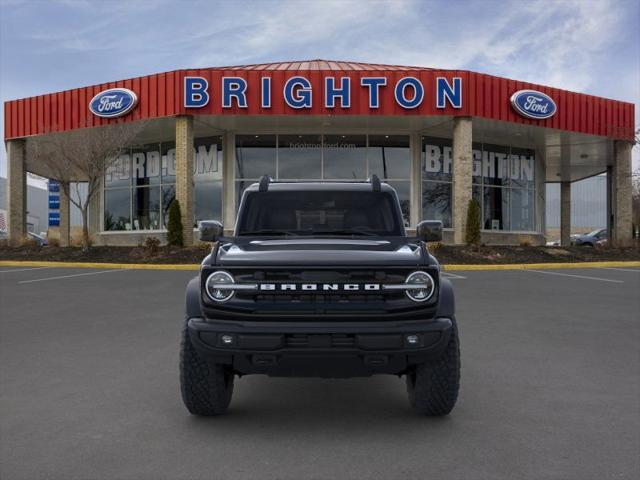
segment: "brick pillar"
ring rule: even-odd
[[[415,229],[422,218],[422,138],[420,134],[412,134],[410,138],[411,166],[410,209],[410,228]]]
[[[454,244],[463,244],[465,235],[467,218],[468,204],[472,197],[472,170],[473,166],[472,157],[472,121],[470,117],[454,117],[453,138],[453,150],[452,154],[453,170],[453,193],[452,191],[453,213]]]
[[[571,181],[563,181],[560,185],[560,242],[562,246],[570,246],[571,224]]]
[[[235,176],[235,134],[227,132],[223,136],[223,164],[222,168],[223,178],[223,197],[222,220],[226,234],[232,234],[235,225],[236,215]]]
[[[632,158],[631,154],[632,148],[632,142],[615,141],[615,162],[611,171],[612,175],[611,186],[612,227],[609,233],[611,245],[619,247],[631,246],[632,240]]]
[[[26,221],[26,217],[27,211],[26,206],[27,198],[25,156],[25,150],[26,146],[24,140],[19,139],[6,141],[7,153],[7,224],[10,244],[15,245],[19,244],[24,238],[27,232]]]
[[[193,245],[194,236],[193,234],[194,212],[193,172],[194,160],[194,141],[193,116],[176,116],[175,133],[176,155],[176,198],[180,204],[182,217],[183,235],[183,242],[185,246]]]
[[[60,246],[65,247],[70,246],[70,204],[69,197],[66,192],[68,192],[70,187],[68,181],[65,186],[61,181],[60,184],[60,213],[59,238]]]

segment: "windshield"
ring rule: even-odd
[[[395,197],[388,192],[356,191],[326,191],[284,191],[250,192],[245,199],[238,225],[237,235],[300,235],[399,236],[403,234]]]

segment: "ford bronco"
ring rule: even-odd
[[[423,414],[437,416],[449,414],[457,401],[460,378],[460,353],[452,284],[440,274],[439,262],[429,253],[427,242],[442,240],[442,222],[424,221],[417,225],[416,238],[407,237],[395,189],[373,176],[370,182],[350,183],[278,183],[264,177],[243,192],[233,236],[225,237],[221,222],[207,220],[199,223],[200,240],[213,242],[212,250],[202,262],[199,275],[189,282],[186,293],[186,319],[183,326],[180,359],[180,383],[183,402],[192,415],[221,415],[230,404],[235,375],[262,374],[273,376],[341,378],[377,374],[405,375],[410,404]]]

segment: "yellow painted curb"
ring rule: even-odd
[[[478,264],[462,265],[458,264],[442,265],[443,271],[471,271],[494,270],[511,270],[534,269],[566,269],[589,268],[600,268],[607,267],[611,268],[620,267],[640,267],[640,261],[607,261],[603,262],[584,262],[562,263],[543,263],[521,264]]]
[[[124,269],[166,270],[198,270],[201,264],[140,264],[118,263],[81,262],[67,262],[45,261],[4,261],[0,260],[0,267],[4,266],[17,267],[41,267],[64,268],[101,268]]]
[[[548,263],[518,264],[471,264],[467,265],[457,264],[442,265],[443,271],[474,271],[538,269],[565,269],[611,267],[640,267],[640,261],[608,261],[605,262]],[[125,269],[164,270],[175,270],[190,271],[199,269],[200,264],[145,264],[82,262],[29,261],[8,261],[0,260],[0,267],[40,267],[63,268],[102,268]]]

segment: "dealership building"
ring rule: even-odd
[[[26,230],[25,184],[27,171],[57,181],[45,164],[29,157],[27,143],[74,131],[104,128],[113,123],[139,126],[137,137],[111,163],[92,202],[89,214],[90,231],[98,244],[138,244],[149,236],[164,238],[168,208],[173,198],[180,200],[185,244],[194,242],[194,228],[199,220],[218,219],[231,231],[242,191],[265,174],[277,181],[365,181],[375,174],[396,188],[408,229],[424,219],[439,219],[444,223],[446,243],[463,243],[469,201],[474,198],[481,204],[482,241],[489,244],[545,243],[545,183],[560,183],[562,243],[569,243],[572,182],[606,172],[607,222],[613,244],[625,245],[631,242],[631,150],[634,139],[634,104],[468,71],[319,60],[174,71],[5,102],[4,114],[8,169],[9,238],[20,240]],[[69,203],[63,192],[59,200],[57,222],[63,244],[69,241]]]

